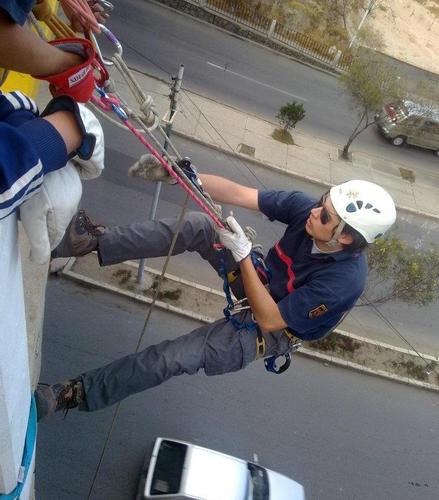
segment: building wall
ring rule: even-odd
[[[8,493],[15,488],[23,454],[24,440],[27,428],[31,393],[31,387],[28,357],[27,336],[22,270],[18,237],[18,227],[16,215],[12,215],[0,221],[0,372],[0,493]],[[29,473],[28,478],[33,475]]]

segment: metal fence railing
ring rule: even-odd
[[[268,32],[271,24],[271,20],[254,12],[255,11],[246,6],[241,5],[240,3],[233,0],[207,0],[206,5],[210,10],[225,14],[232,19],[247,26],[263,32]]]
[[[352,62],[352,56],[348,53],[344,53],[336,48],[320,42],[302,33],[285,27],[273,20],[255,13],[254,10],[235,0],[205,0],[199,3],[210,11],[215,12],[240,24],[253,29],[263,34],[273,40],[277,40],[295,50],[308,55],[325,63],[343,70],[348,69]]]

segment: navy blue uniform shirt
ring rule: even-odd
[[[313,241],[305,229],[306,221],[317,201],[304,193],[296,191],[291,192],[268,190],[259,192],[258,201],[260,210],[271,220],[277,220],[287,225],[284,235],[274,247],[269,250],[266,259],[266,264],[271,269],[270,291],[279,308],[283,319],[299,338],[306,340],[315,340],[323,336],[337,325],[345,313],[351,309],[363,291],[367,275],[367,262],[364,254],[341,251],[328,254],[312,253]]]

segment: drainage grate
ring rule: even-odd
[[[238,146],[238,152],[244,154],[248,156],[254,157],[255,155],[255,148],[242,143],[241,142]]]
[[[400,167],[399,167],[401,178],[408,181],[411,183],[415,183],[415,175],[413,171],[411,170]]]

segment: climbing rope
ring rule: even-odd
[[[120,105],[120,103],[116,97],[108,95],[102,88],[97,87],[97,91],[101,97],[99,100],[92,96],[92,101],[97,105],[107,111],[112,110],[120,119],[124,124],[139,140],[160,163],[162,167],[166,170],[187,193],[192,199],[220,228],[224,228],[225,224],[218,215],[216,207],[214,207],[210,199],[204,196],[197,186],[195,186],[185,173],[175,161],[168,157],[165,150],[162,151],[162,155],[154,148],[154,146],[143,137],[130,122],[127,115]],[[167,161],[163,155],[166,155]]]
[[[146,147],[168,173],[186,192],[192,199],[220,228],[224,228],[227,224],[222,220],[221,215],[209,196],[203,192],[193,178],[188,175],[156,139],[152,133],[152,128],[146,125],[152,121],[157,122],[157,118],[152,109],[152,99],[145,94],[122,58],[122,46],[112,32],[103,25],[99,25],[101,30],[116,49],[116,53],[112,58],[116,68],[120,71],[140,106],[142,116],[130,109],[127,109],[113,88],[113,92],[108,91],[113,85],[109,80],[96,87],[99,98],[92,96],[91,103],[98,109],[105,112],[113,111],[123,125],[135,135],[140,142]],[[179,160],[181,157],[162,127],[154,123],[154,126],[158,128]],[[157,150],[131,122],[130,118],[134,119],[140,126],[142,131],[157,145]]]

